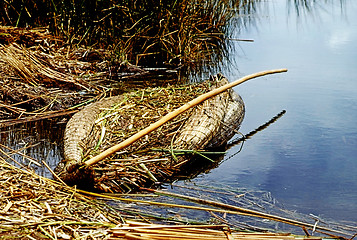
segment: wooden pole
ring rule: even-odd
[[[235,81],[217,88],[198,97],[185,104],[179,108],[169,113],[156,122],[135,134],[122,142],[118,144],[113,146],[83,163],[87,166],[90,166],[97,163],[105,158],[126,147],[130,145],[142,137],[148,134],[185,111],[199,104],[204,101],[225,91],[230,88],[231,88],[251,79],[259,77],[266,75],[278,73],[287,72],[287,69],[278,69],[272,70],[264,71],[248,75]]]

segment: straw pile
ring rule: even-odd
[[[7,126],[18,123],[38,120],[72,114],[75,109],[90,102],[111,94],[125,91],[129,88],[137,88],[147,85],[155,85],[149,78],[155,71],[146,71],[126,63],[112,61],[110,52],[102,49],[73,48],[64,45],[60,39],[52,36],[46,28],[28,29],[0,26],[0,120],[0,127]],[[146,80],[140,80],[139,76],[146,76]],[[125,79],[125,83],[120,81]]]
[[[22,170],[13,166],[0,158],[0,239],[60,239],[87,238],[85,237],[100,239],[107,235],[107,231],[122,221],[119,214],[111,212],[98,202],[79,194],[75,190],[59,184],[49,179],[39,176],[33,172]]]
[[[107,99],[89,106],[73,116],[68,123],[65,131],[64,146],[64,154],[65,158],[56,169],[57,174],[69,184],[76,184],[83,189],[93,186],[98,190],[108,192],[129,192],[144,186],[148,186],[160,181],[170,181],[179,171],[181,167],[191,159],[192,155],[198,155],[210,160],[205,154],[211,153],[202,150],[223,146],[237,131],[244,116],[244,103],[237,93],[230,90],[209,100],[198,106],[192,111],[181,114],[172,121],[165,124],[155,131],[129,146],[123,151],[89,169],[85,168],[72,175],[73,169],[78,170],[78,165],[116,143],[120,142],[154,122],[178,107],[213,88],[226,84],[228,80],[221,75],[217,75],[214,79],[199,84],[160,88],[150,88]]]
[[[237,239],[282,239],[307,239],[307,238],[295,236],[288,233],[275,233],[239,232],[232,232],[228,226],[224,225],[170,225],[148,224],[128,221],[127,224],[123,224],[120,226],[111,229],[112,236],[108,239],[113,240],[126,239],[155,240],[178,239],[213,240],[220,239],[224,240]],[[313,238],[317,240],[322,238]]]

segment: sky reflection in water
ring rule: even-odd
[[[297,17],[292,9],[288,13],[285,1],[272,1],[264,5],[262,13],[269,9],[269,15],[257,14],[257,27],[250,27],[241,31],[240,38],[254,39],[254,43],[240,43],[237,60],[238,70],[223,72],[232,80],[244,75],[265,70],[285,67],[289,69],[288,73],[265,77],[240,85],[236,89],[242,96],[246,104],[247,112],[240,132],[247,133],[265,122],[283,109],[288,112],[275,123],[246,142],[241,153],[226,161],[219,167],[203,177],[205,181],[225,183],[231,186],[246,186],[271,192],[274,197],[290,209],[296,209],[300,212],[313,214],[332,219],[357,221],[357,89],[357,1],[346,1],[343,9],[337,4],[323,4],[315,11]],[[228,156],[238,150],[237,146],[231,149]]]

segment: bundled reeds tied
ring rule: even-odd
[[[148,126],[192,99],[229,82],[221,74],[211,80],[198,84],[145,89],[106,99],[90,105],[72,117],[68,123],[65,131],[64,146],[64,159],[57,168],[58,175],[70,184],[76,184],[82,187],[94,187],[102,191],[113,192],[129,192],[144,186],[149,186],[155,182],[170,181],[179,171],[182,166],[195,156],[200,156],[207,161],[211,160],[206,150],[224,146],[229,139],[236,133],[244,117],[244,104],[240,96],[231,89],[206,101],[192,110],[182,113],[172,121],[166,123],[159,128],[143,137],[131,145],[102,162],[81,171],[79,165],[111,146],[121,142]],[[79,171],[75,174],[70,174],[75,168]]]

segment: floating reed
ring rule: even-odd
[[[169,225],[151,224],[139,223],[128,221],[127,223],[112,229],[111,232],[112,236],[109,238],[112,240],[123,239],[158,240],[170,239],[207,240],[211,240],[220,239],[224,240],[245,239],[282,239],[280,240],[289,239],[311,239],[308,237],[298,236],[287,233],[272,233],[266,232],[262,233],[252,232],[236,232],[231,230],[228,226],[224,225]],[[323,239],[320,237],[315,237],[313,239]]]
[[[175,116],[174,110],[186,103],[199,96],[208,97],[203,94],[216,87],[228,83],[227,79],[220,75],[216,79],[198,84],[153,88],[149,88],[109,98],[91,105],[75,115],[68,123],[65,131],[64,144],[64,151],[65,159],[59,165],[56,170],[60,177],[70,184],[77,184],[85,188],[92,184],[101,191],[112,192],[129,192],[142,186],[169,179],[180,170],[175,166],[188,156],[193,154],[204,156],[206,147],[215,147],[222,146],[235,132],[239,127],[244,115],[244,105],[239,95],[230,90],[221,95],[211,99],[206,105],[198,106],[192,112],[179,110],[179,115],[172,122],[163,121],[157,126],[158,120],[168,115]],[[112,151],[109,147],[125,140],[130,143],[122,152]],[[105,162],[93,161],[93,157],[104,151],[119,152],[114,155],[104,154]],[[144,138],[137,138],[134,144],[129,138],[136,137],[138,131]],[[215,141],[217,135],[222,135],[221,141]],[[192,130],[193,126],[199,127],[199,130]],[[204,136],[196,138],[197,132]],[[223,119],[227,115],[235,117]],[[186,133],[184,138],[180,137],[182,133]],[[146,126],[150,126],[151,130],[147,131]],[[235,104],[235,108],[230,108],[231,104]],[[219,117],[216,112],[222,113]],[[188,121],[194,117],[194,121]],[[80,167],[84,163],[85,168]],[[153,129],[151,124],[156,125]]]

